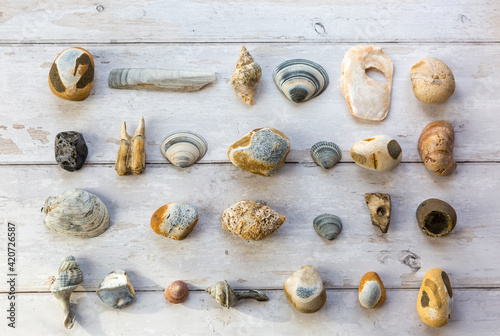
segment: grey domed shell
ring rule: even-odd
[[[329,169],[333,167],[337,163],[341,160],[342,154],[341,150],[335,143],[331,142],[322,141],[313,145],[310,150],[311,155],[314,161],[320,166],[325,169]]]

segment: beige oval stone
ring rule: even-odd
[[[401,161],[402,157],[402,150],[398,142],[390,136],[384,135],[378,135],[373,137],[361,140],[354,144],[351,149],[351,156],[355,163],[364,168],[379,171],[386,171],[391,170],[397,167]]]
[[[285,282],[284,285],[284,291],[287,298],[294,308],[303,313],[313,313],[318,311],[322,308],[326,301],[326,292],[324,289],[323,282],[319,273],[313,266],[307,265],[294,272]]]
[[[417,311],[422,321],[426,324],[432,327],[443,327],[450,321],[453,304],[453,295],[449,277],[443,269],[435,268],[428,271],[423,278],[419,292],[417,302]]]
[[[417,98],[424,103],[431,104],[442,103],[451,97],[455,90],[455,81],[454,76],[450,68],[445,63],[438,59],[433,57],[427,57],[418,61],[410,70],[410,76],[414,93]]]

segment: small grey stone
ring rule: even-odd
[[[84,164],[88,154],[88,149],[82,134],[72,131],[62,132],[56,135],[55,140],[55,158],[57,163],[64,169],[71,172],[79,170]]]

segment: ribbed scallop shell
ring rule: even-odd
[[[316,217],[313,221],[313,225],[316,232],[322,237],[328,240],[332,240],[336,238],[340,233],[342,229],[342,223],[339,217],[334,215],[325,213]]]
[[[342,154],[341,150],[335,143],[331,142],[321,141],[312,146],[310,150],[311,155],[313,159],[317,164],[325,169],[329,169],[333,167],[337,163],[341,160]]]
[[[304,102],[320,95],[327,88],[329,81],[328,76],[323,67],[316,63],[305,59],[292,59],[282,63],[274,70],[273,75],[274,80],[277,86],[280,90],[287,98],[296,103]]]
[[[215,73],[207,72],[178,71],[172,70],[137,68],[121,68],[119,69],[112,69],[108,78],[108,84],[110,88],[121,89],[151,90],[158,91],[175,91],[186,92],[199,90],[206,85],[215,82],[216,78]]]
[[[173,164],[181,168],[187,167],[199,161],[206,153],[208,145],[205,139],[201,135],[188,131],[177,131],[168,136],[161,144],[161,151],[164,157],[168,159]]]
[[[45,203],[44,208],[46,215],[44,223],[47,228],[66,235],[81,237],[95,237],[103,233],[108,227],[110,220],[108,211],[102,200],[95,195],[86,191],[77,189],[72,189],[64,192],[58,196],[48,198]]]

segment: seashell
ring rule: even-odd
[[[417,302],[417,311],[422,321],[429,326],[434,327],[444,327],[450,320],[453,307],[453,294],[450,280],[446,272],[438,268],[435,268],[428,271],[423,278],[419,292]]]
[[[161,151],[164,157],[173,164],[181,168],[187,167],[199,161],[205,155],[208,146],[206,141],[201,135],[188,131],[178,131],[169,135],[161,144]]]
[[[58,275],[55,281],[51,286],[51,291],[60,302],[62,306],[64,315],[65,317],[63,323],[66,329],[70,329],[73,327],[75,320],[75,313],[71,310],[70,303],[70,298],[72,293],[83,281],[83,273],[73,256],[68,256],[61,264],[59,270]]]
[[[319,273],[313,266],[307,265],[294,272],[285,282],[284,285],[284,291],[287,298],[294,308],[303,313],[313,313],[318,311],[322,308],[326,301],[327,296],[323,286],[323,282]]]
[[[47,198],[43,209],[46,215],[44,224],[48,229],[70,236],[82,237],[87,238],[95,237],[103,233],[109,225],[110,219],[108,211],[105,205],[99,197],[87,191],[76,189],[72,189],[64,192],[58,196]]]
[[[126,130],[126,123],[122,121],[120,137],[120,145],[115,165],[115,169],[120,177],[131,173],[135,175],[142,174],[145,169],[146,160],[145,145],[145,125],[144,118],[141,117],[139,124],[132,138],[129,136]]]
[[[331,142],[322,141],[313,145],[310,150],[311,155],[313,159],[317,164],[325,169],[329,169],[333,167],[337,163],[341,160],[342,154],[341,150],[335,143]]]
[[[62,132],[57,134],[55,138],[55,160],[65,170],[72,172],[81,169],[88,155],[88,148],[82,134],[74,131],[70,131],[68,132]]]
[[[402,157],[402,150],[398,142],[392,138],[386,135],[380,135],[358,141],[351,147],[351,156],[355,163],[364,168],[379,171],[386,171],[391,170],[397,167],[401,161]]]
[[[389,194],[379,193],[365,193],[365,199],[366,203],[370,211],[371,217],[372,225],[379,227],[382,233],[387,233],[390,224],[391,210],[391,199]]]
[[[304,102],[320,95],[327,88],[329,81],[326,71],[318,63],[303,59],[292,59],[282,63],[274,70],[273,75],[274,81],[278,88],[287,98],[296,103]]]
[[[107,275],[100,284],[96,292],[97,296],[101,299],[102,302],[111,307],[117,309],[122,308],[128,305],[132,302],[136,295],[127,272],[120,270],[114,270]]]
[[[386,118],[390,106],[393,70],[393,64],[390,58],[377,46],[367,46],[361,45],[352,48],[346,54],[342,62],[340,88],[343,95],[353,115],[362,119],[380,121]],[[370,69],[376,69],[383,73],[386,78],[387,83],[382,83],[367,76],[365,71]]]
[[[373,272],[368,272],[361,279],[359,288],[358,293],[358,298],[360,303],[363,307],[368,309],[375,308],[381,306],[385,302],[386,298],[386,293],[385,288],[382,281],[377,273]]]
[[[339,217],[334,215],[325,213],[316,217],[313,221],[313,225],[316,232],[322,237],[328,240],[332,240],[336,238],[340,233],[342,229],[342,223]]]
[[[165,298],[170,302],[176,304],[184,302],[187,298],[189,294],[189,290],[187,284],[182,281],[178,280],[173,282],[172,282],[165,291],[164,294]]]
[[[259,64],[254,59],[243,45],[236,66],[235,71],[231,79],[231,83],[236,93],[246,103],[250,106],[254,105],[254,97],[256,88],[260,80],[262,72]]]
[[[442,103],[451,97],[455,90],[455,81],[454,76],[450,68],[445,63],[434,57],[427,57],[420,60],[411,67],[410,76],[414,94],[422,103],[431,104]]]
[[[242,169],[261,176],[272,176],[282,167],[290,150],[290,142],[287,136],[281,132],[273,128],[259,128],[252,131],[230,146],[228,153],[228,157],[233,164]]]
[[[52,65],[50,70],[48,79],[50,89],[57,97],[68,100],[75,101],[81,101],[85,99],[89,96],[92,87],[94,76],[94,63],[92,55],[85,49],[77,47],[72,47],[63,51],[57,56]]]
[[[417,221],[420,228],[428,235],[432,237],[438,237],[446,235],[454,229],[457,221],[457,215],[454,209],[450,204],[438,199],[427,199],[418,206],[416,213]]]
[[[191,233],[198,221],[199,216],[196,208],[190,205],[182,203],[171,202],[163,206],[156,210],[151,219],[151,226],[154,232],[160,235],[176,240],[183,240]]]
[[[268,207],[250,200],[241,200],[228,208],[223,212],[221,220],[223,229],[232,233],[246,240],[260,240],[265,238],[274,232],[285,222],[286,218]]]
[[[436,175],[445,176],[451,175],[456,170],[457,164],[453,160],[454,134],[454,129],[447,121],[436,121],[427,125],[421,133],[418,143],[418,152],[424,164],[429,171]]]
[[[256,290],[251,290],[244,292],[238,292],[233,290],[228,284],[226,280],[217,282],[217,283],[205,289],[221,306],[229,308],[235,305],[239,300],[244,299],[253,299],[259,301],[268,301],[269,299],[263,292]]]
[[[121,68],[117,69],[112,69],[108,78],[108,87],[116,89],[128,89],[139,90],[162,91],[187,92],[195,91],[199,90],[205,86],[216,81],[216,77],[215,73],[209,72],[203,72],[181,71],[157,69],[137,68]]]

